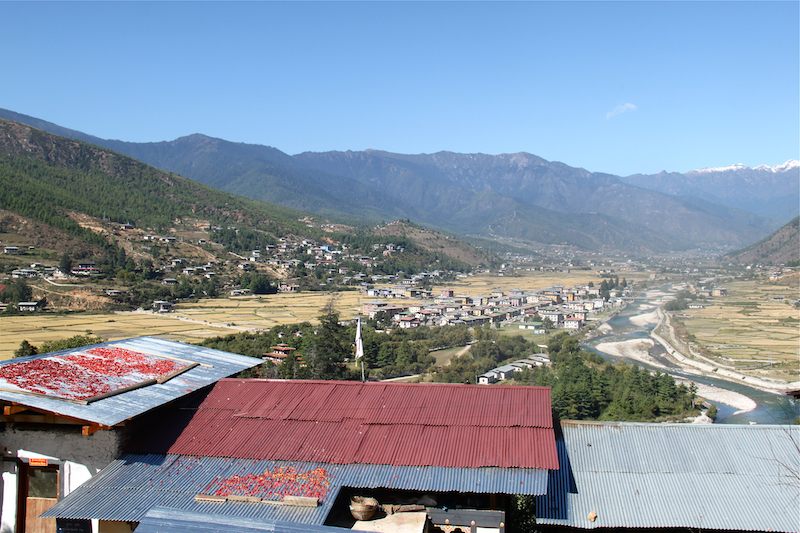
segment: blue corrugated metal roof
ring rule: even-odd
[[[107,426],[113,426],[229,376],[262,363],[259,359],[152,337],[139,337],[40,355],[21,358],[0,362],[0,365],[23,362],[56,355],[64,355],[95,347],[119,347],[154,355],[175,357],[199,363],[199,365],[161,384],[154,384],[84,405],[48,396],[19,393],[5,390],[0,391],[0,399],[13,402],[49,412]]]
[[[640,528],[673,527],[754,531],[800,531],[800,426],[765,426],[562,422],[563,439],[557,440],[561,470],[550,472],[547,494],[536,499],[536,514],[538,523],[587,528]],[[590,513],[597,513],[594,521],[589,520]]]
[[[279,533],[331,533],[342,532],[344,529],[326,526],[273,521],[267,521],[244,518],[237,518],[225,515],[188,512],[173,508],[159,507],[150,510],[141,521],[136,529],[137,533],[216,533],[223,530],[229,533],[245,533],[269,531]]]
[[[420,490],[441,492],[452,491],[483,493],[542,494],[546,491],[547,471],[535,469],[414,467],[379,465],[350,465],[164,455],[128,455],[108,466],[97,476],[77,489],[43,515],[47,517],[139,521],[152,508],[158,506],[174,507],[189,512],[215,513],[252,518],[318,524],[323,523],[341,487]],[[214,479],[276,470],[280,467],[293,467],[302,473],[320,467],[326,468],[331,485],[319,507],[314,508],[231,502],[219,503],[196,503],[193,496],[204,491]]]

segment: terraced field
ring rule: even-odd
[[[1,317],[0,322],[0,359],[10,358],[22,340],[27,340],[34,345],[39,345],[44,342],[57,340],[88,332],[108,340],[114,340],[145,335],[156,335],[175,340],[191,342],[200,340],[207,337],[235,332],[230,329],[213,327],[186,321],[182,321],[172,316],[131,312],[129,313],[112,313],[96,314],[82,313],[55,315],[15,316]]]
[[[691,309],[678,313],[677,329],[682,338],[690,340],[704,355],[724,365],[749,374],[793,381],[800,378],[800,310],[794,308],[792,304],[800,295],[796,286],[779,285],[761,281],[740,281],[727,284],[728,296],[713,299],[704,309]]]

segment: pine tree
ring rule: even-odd
[[[23,340],[20,345],[18,349],[14,353],[14,357],[22,357],[39,354],[38,350],[35,346],[30,344],[27,340]]]

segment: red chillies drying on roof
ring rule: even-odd
[[[217,477],[208,484],[203,492],[219,496],[249,496],[272,500],[279,500],[285,496],[300,496],[316,498],[322,501],[326,495],[330,484],[328,471],[320,467],[300,474],[294,467],[279,467],[272,471],[268,469],[261,474],[234,475],[226,478]]]
[[[3,381],[25,391],[71,400],[84,400],[152,379],[156,379],[187,367],[185,363],[121,348],[113,347],[102,347],[69,354],[41,358],[0,366],[0,386]]]

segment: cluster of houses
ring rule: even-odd
[[[40,263],[33,263],[28,267],[15,269],[11,271],[11,278],[16,279],[32,279],[41,277],[51,279],[63,278],[69,275],[85,277],[100,275],[101,271],[94,262],[81,262],[76,265],[68,272],[62,272],[58,268],[44,265]]]
[[[708,530],[797,532],[799,434],[788,426],[668,424],[559,421],[552,411],[550,388],[525,386],[505,387],[453,384],[243,379],[229,376],[260,364],[262,360],[155,338],[143,337],[0,362],[0,531],[123,533],[165,531],[292,532],[383,531],[421,533],[428,531],[511,532],[514,521],[534,519],[541,531],[617,530],[636,531]]]
[[[512,379],[514,374],[538,367],[551,366],[550,358],[541,354],[536,354],[523,359],[516,360],[504,365],[494,368],[479,376],[477,380],[478,384],[486,385]]]
[[[404,251],[404,247],[390,243],[373,245],[373,255],[354,254],[346,244],[319,243],[314,240],[284,237],[275,244],[252,250],[235,261],[210,261],[203,264],[193,264],[188,259],[176,257],[170,259],[161,267],[161,271],[174,276],[163,278],[162,283],[167,285],[179,283],[178,277],[173,277],[179,273],[185,276],[200,276],[210,279],[221,274],[230,273],[229,269],[234,267],[241,272],[250,272],[265,268],[275,272],[282,272],[289,276],[292,270],[301,267],[313,272],[323,267],[326,278],[322,280],[322,285],[354,285],[367,289],[374,283],[404,283],[415,285],[442,276],[442,271],[425,272],[406,277],[402,272],[392,275],[369,275],[362,271],[373,267],[382,259]],[[300,290],[300,286],[289,278],[279,285],[279,292],[296,292]],[[176,237],[160,237],[153,235],[145,235],[143,239],[162,242],[174,242]],[[229,290],[230,296],[242,296],[250,294],[248,290],[234,286]]]
[[[422,326],[441,326],[463,324],[472,326],[497,325],[503,322],[517,322],[520,329],[532,329],[536,333],[544,333],[547,328],[579,329],[584,326],[591,315],[609,307],[622,305],[629,294],[627,290],[613,290],[608,301],[601,297],[596,287],[586,286],[571,288],[553,287],[537,291],[525,291],[514,289],[509,291],[495,290],[489,295],[478,296],[456,295],[452,289],[445,289],[433,296],[432,291],[410,286],[366,290],[367,295],[381,298],[364,303],[362,312],[373,319],[380,315],[385,319],[389,319],[397,327],[406,329]],[[400,299],[415,299],[420,301],[410,303],[396,302]]]
[[[36,248],[33,246],[23,246],[7,245],[3,245],[3,253],[7,255],[23,255],[30,251],[34,250]]]
[[[373,244],[372,249],[373,255],[364,255],[355,253],[345,244],[319,243],[310,239],[295,239],[288,237],[279,239],[278,244],[266,246],[262,249],[252,250],[246,260],[251,263],[263,263],[275,269],[293,269],[301,266],[308,270],[323,268],[329,277],[324,282],[329,284],[335,281],[343,285],[360,285],[365,286],[369,283],[389,282],[398,279],[398,276],[369,276],[362,270],[374,267],[382,259],[405,251],[404,247],[393,243]],[[432,274],[426,273],[412,276],[415,284]],[[246,262],[239,265],[242,270],[251,268]],[[403,277],[401,272],[399,278]]]

